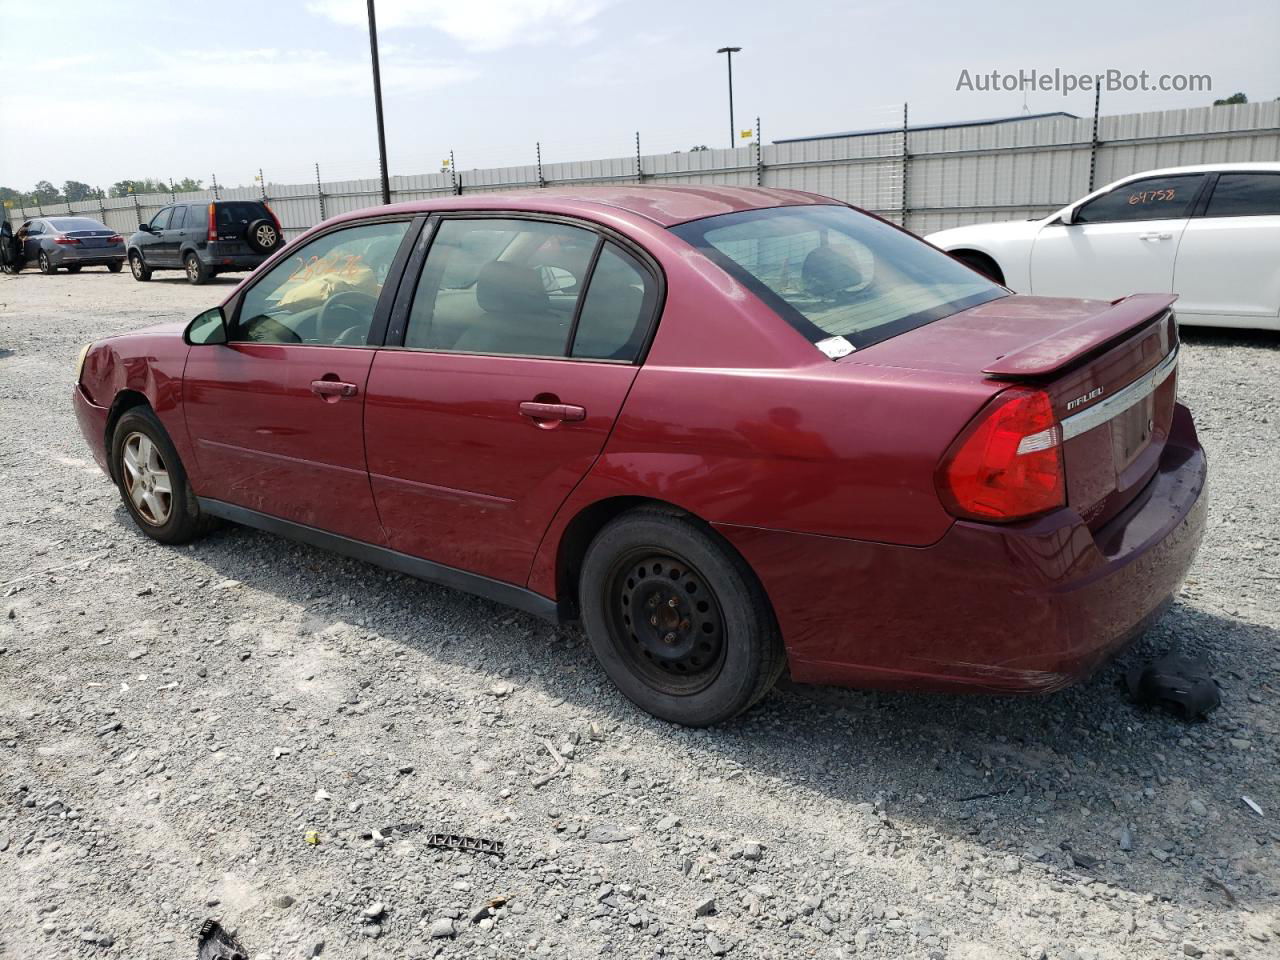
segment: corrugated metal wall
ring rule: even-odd
[[[1044,216],[1089,191],[1091,164],[1095,187],[1148,168],[1208,162],[1280,159],[1280,101],[1100,117],[1096,149],[1092,141],[1092,118],[1041,117],[988,125],[946,127],[909,132],[905,158],[902,133],[876,133],[719,150],[661,154],[541,165],[541,183],[549,186],[614,183],[759,185],[812,191],[849,202],[901,223],[920,234],[968,223]],[[290,238],[328,217],[379,204],[380,184],[374,179],[301,183],[217,190],[222,199],[268,198]],[[447,173],[392,177],[393,201],[422,199],[455,193],[490,192],[540,186],[538,165],[524,165]],[[126,235],[172,200],[210,200],[214,191],[152,195],[10,210],[11,219],[71,212],[88,213]]]

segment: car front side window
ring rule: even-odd
[[[328,233],[304,245],[266,274],[245,295],[230,340],[242,342],[355,346],[366,345],[379,297],[394,260],[410,224],[406,221],[389,221],[354,226]]]
[[[172,208],[165,208],[156,214],[150,224],[151,229],[154,231],[162,230],[167,228],[172,210]]]
[[[1072,217],[1072,223],[1127,222],[1184,218],[1188,216],[1205,180],[1205,174],[1194,174],[1144,178],[1121,185],[1081,206]]]

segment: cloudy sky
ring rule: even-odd
[[[894,124],[908,100],[913,121],[928,122],[1019,114],[1024,94],[956,90],[959,75],[1025,69],[1210,74],[1212,93],[1104,93],[1104,113],[1200,106],[1240,89],[1256,100],[1280,98],[1280,5],[1273,0],[1239,0],[1213,8],[1188,0],[1137,3],[1093,0],[1051,5],[987,0],[915,3],[792,0],[377,0],[391,172],[433,172],[453,148],[459,168],[533,162],[535,140],[547,161],[630,155],[639,129],[644,153],[729,144],[723,44],[745,48],[735,59],[735,99],[740,129],[761,115],[766,139]],[[0,41],[6,82],[0,85],[0,185],[27,190],[37,179],[78,180],[105,187],[124,177],[194,178],[249,183],[260,166],[276,182],[308,180],[318,160],[326,179],[377,175],[364,0],[229,0],[188,3],[145,0],[0,0]],[[1034,93],[1025,98],[1030,111],[1091,113],[1093,94]]]

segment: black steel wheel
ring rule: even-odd
[[[668,552],[653,552],[640,549],[617,557],[607,585],[611,640],[634,671],[644,676],[649,684],[669,695],[686,695],[699,692],[713,682],[724,662],[724,618],[720,603],[702,575],[689,562]]]
[[[595,654],[614,684],[638,706],[657,717],[689,726],[706,726],[722,722],[751,707],[770,690],[785,666],[785,655],[773,612],[755,574],[724,539],[696,519],[657,507],[631,510],[607,523],[587,548],[578,585],[583,624]]]

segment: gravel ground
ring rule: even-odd
[[[0,957],[189,958],[206,917],[235,929],[253,957],[704,957],[1059,958],[1280,956],[1280,782],[1276,736],[1280,723],[1280,487],[1277,482],[1280,337],[1187,332],[1180,390],[1195,412],[1212,462],[1210,531],[1180,602],[1141,644],[1089,684],[1043,699],[893,695],[793,687],[777,691],[747,717],[709,732],[678,729],[639,714],[603,680],[582,637],[483,601],[233,526],[189,548],[168,549],[140,536],[84,446],[69,406],[71,369],[82,342],[166,319],[187,319],[231,289],[86,271],[80,275],[0,277],[0,775]],[[1209,658],[1225,701],[1208,722],[1191,725],[1128,705],[1115,686],[1123,665],[1176,648]],[[503,840],[505,857],[430,848],[435,831]]]

